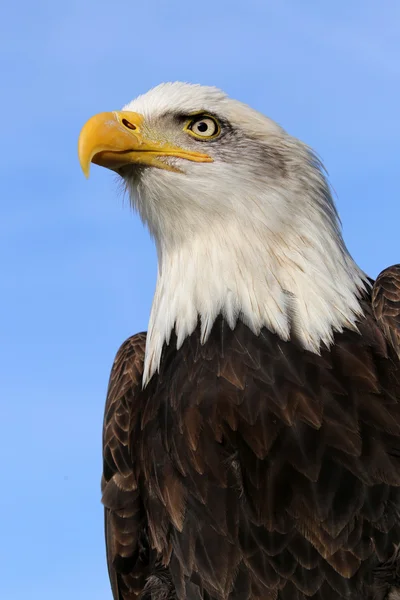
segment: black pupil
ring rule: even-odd
[[[198,131],[203,133],[207,131],[209,127],[207,123],[203,121],[200,121],[198,125]]]

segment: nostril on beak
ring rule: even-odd
[[[127,128],[131,130],[136,130],[137,128],[137,126],[133,124],[126,119],[122,119],[122,124]]]

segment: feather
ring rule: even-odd
[[[175,334],[163,351],[159,377],[154,377],[143,390],[140,379],[143,366],[145,337],[141,334],[123,345],[113,367],[105,415],[103,501],[106,508],[107,555],[115,600],[155,598],[221,600],[342,599],[375,593],[388,570],[382,567],[391,558],[393,545],[400,543],[400,519],[397,507],[400,500],[399,372],[388,345],[386,359],[381,340],[374,342],[374,317],[366,306],[365,313],[372,326],[362,322],[359,329],[370,332],[365,338],[349,330],[336,334],[334,347],[315,356],[265,330],[257,337],[241,322],[232,330],[219,319],[206,344],[200,344],[200,328],[185,340],[178,351]],[[375,582],[372,572],[381,573]]]

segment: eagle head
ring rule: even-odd
[[[91,162],[112,169],[122,177],[132,202],[156,242],[159,261],[158,281],[150,319],[145,368],[145,380],[157,369],[163,344],[168,343],[171,332],[175,328],[179,345],[201,322],[202,340],[206,341],[216,317],[221,314],[232,329],[240,318],[257,334],[265,326],[287,341],[294,332],[306,349],[319,353],[321,343],[330,345],[334,331],[353,326],[360,312],[359,295],[364,286],[365,276],[351,258],[342,239],[338,217],[321,163],[311,149],[290,135],[272,120],[215,88],[176,82],[162,84],[129,103],[120,111],[100,113],[85,123],[79,138],[79,158],[84,173],[88,176]]]

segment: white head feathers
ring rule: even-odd
[[[182,169],[182,173],[144,167],[124,177],[134,205],[156,240],[159,262],[158,280],[150,318],[146,350],[144,385],[159,367],[162,348],[175,328],[179,344],[192,333],[200,318],[203,342],[207,338],[216,317],[222,313],[231,327],[241,318],[256,334],[265,326],[286,341],[293,329],[306,349],[319,353],[321,343],[330,345],[334,332],[346,327],[355,328],[355,322],[360,313],[359,292],[364,286],[365,276],[351,258],[342,240],[337,214],[320,164],[310,149],[289,135],[275,123],[249,107],[231,99],[215,88],[178,83],[160,85],[127,105],[124,109],[139,112],[145,116],[145,125],[152,134],[180,146],[205,152],[213,158],[212,163],[197,163],[174,158],[165,159]],[[221,137],[208,141],[199,141],[186,134],[176,118],[201,112],[212,115],[221,121]]]

